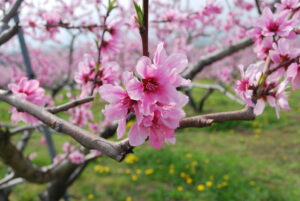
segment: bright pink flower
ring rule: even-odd
[[[100,156],[102,153],[100,151],[93,149],[94,150],[90,150],[90,153],[96,156]]]
[[[28,159],[31,160],[35,159],[37,157],[37,153],[32,153],[28,155]]]
[[[44,137],[43,135],[40,139],[40,144],[44,146],[47,144],[46,141],[45,135]]]
[[[73,151],[74,149],[74,148],[69,142],[65,142],[62,147],[62,148],[65,153],[69,153]]]
[[[78,72],[76,72],[74,77],[75,81],[81,85],[82,89],[82,96],[85,96],[90,94],[93,87],[95,85],[95,91],[101,86],[104,84],[116,84],[120,76],[118,63],[112,63],[114,62],[109,63],[104,61],[101,65],[99,70],[96,76],[96,66],[95,62],[91,56],[87,55],[85,55],[83,61],[79,63]]]
[[[112,39],[103,40],[101,45],[102,47],[101,46],[101,51],[102,55],[108,56],[109,57],[114,56],[114,55],[119,53],[122,47],[122,45],[118,39],[116,38],[110,38]]]
[[[182,78],[179,74],[185,70],[188,64],[186,56],[182,54],[173,54],[168,57],[161,42],[157,47],[153,60],[153,65],[149,57],[142,57],[139,61],[136,68],[137,73],[141,79],[141,83],[134,83],[134,87],[130,85],[130,88],[134,88],[136,93],[141,97],[143,101],[142,104],[143,112],[148,114],[151,105],[157,102],[164,104],[168,104],[174,101],[179,107],[186,104],[188,100],[186,96],[176,90],[176,87],[189,83],[188,81]],[[128,91],[129,94],[133,92]]]
[[[80,164],[84,162],[84,154],[83,154],[79,151],[78,150],[73,152],[68,156],[68,160],[69,159],[71,163],[78,164]]]
[[[270,57],[274,63],[280,63],[284,61],[287,61],[296,57],[300,55],[300,53],[299,49],[294,48],[293,49],[289,43],[289,41],[283,38],[279,40],[278,39],[277,45],[275,42],[273,45],[273,50],[270,51]]]
[[[44,106],[46,102],[45,90],[39,87],[39,82],[36,80],[28,80],[28,78],[24,77],[16,84],[9,84],[8,87],[13,93],[15,95],[30,102],[39,106]],[[30,124],[35,125],[39,124],[41,122],[34,117],[24,112],[18,112],[16,108],[11,108],[10,113],[11,111],[12,115],[11,118],[13,122],[23,121]]]
[[[65,154],[58,154],[60,155],[56,155],[53,159],[53,163],[56,164],[61,162],[66,156]]]
[[[94,119],[94,117],[92,111],[91,112],[92,103],[86,103],[79,106],[75,107],[74,107],[69,110],[68,111],[69,114],[71,114],[71,121],[72,123],[77,125],[81,127],[85,126],[88,122],[89,121]],[[72,96],[71,94],[67,94],[70,100],[76,100]],[[79,96],[79,98],[81,97],[83,96]]]
[[[287,71],[287,75],[286,75],[289,80],[290,80],[292,84],[292,88],[295,89],[293,90],[300,89],[300,67],[298,63],[294,63],[289,66]]]
[[[220,14],[222,12],[222,8],[220,6],[219,7],[215,1],[208,0],[206,5],[205,6],[202,11],[203,15],[207,16],[216,14]]]
[[[271,83],[267,85],[264,87],[269,95],[264,96],[258,99],[258,100],[254,108],[254,114],[256,115],[260,115],[263,111],[265,107],[265,101],[267,101],[268,102],[270,106],[275,108],[276,114],[279,119],[280,116],[279,111],[281,110],[279,109],[289,110],[290,108],[288,102],[288,96],[285,90],[287,86],[288,82],[285,80],[278,85],[277,83]]]
[[[100,95],[102,99],[103,99],[109,103],[105,108],[103,112],[108,122],[118,121],[118,127],[117,131],[118,135],[118,138],[120,138],[124,135],[126,128],[126,118],[128,113],[133,112],[137,112],[137,102],[140,98],[141,97],[137,94],[131,93],[131,95],[125,90],[119,86],[114,86],[110,84],[106,84],[102,86],[101,86],[99,90]],[[132,85],[130,86],[137,85],[133,83],[139,83],[137,79],[133,77],[132,73],[125,72],[123,75],[123,82],[126,88],[129,82]]]
[[[176,139],[175,137],[174,130],[179,126],[179,122],[185,115],[182,109],[179,108],[175,105],[159,105],[157,104],[152,106],[151,111],[151,115],[144,116],[140,124],[134,123],[129,133],[129,141],[132,146],[137,146],[144,143],[149,136],[149,142],[151,146],[159,150],[165,142],[175,143]]]
[[[117,21],[115,20],[111,22],[107,25],[107,29],[110,34],[113,39],[114,37],[114,40],[120,40],[122,36],[122,34],[121,27],[123,23],[121,21]]]
[[[54,12],[50,13],[45,13],[43,14],[43,18],[46,22],[47,24],[52,25],[57,25],[61,20],[61,18],[59,14]]]
[[[253,38],[253,39],[257,45],[258,44],[259,44],[263,41],[264,37],[262,33],[262,29],[258,27],[254,27],[253,29],[249,30],[247,34],[249,35],[249,37]]]
[[[252,3],[247,2],[243,0],[235,0],[235,5],[243,9],[247,10],[247,11],[252,9],[254,6],[254,4]]]
[[[283,11],[285,10],[292,11],[298,8],[299,8],[300,4],[299,0],[281,0],[281,3],[278,3],[274,6],[279,10]]]
[[[293,29],[292,25],[293,26],[295,22],[296,21],[289,20],[287,19],[288,13],[286,12],[282,12],[276,15],[275,13],[274,15],[270,9],[271,8],[265,8],[263,11],[263,13],[259,21],[258,20],[259,26],[262,30],[262,34],[265,36],[272,36],[276,34],[283,37],[288,37],[291,33]]]
[[[258,57],[262,59],[266,59],[268,57],[270,49],[271,50],[273,46],[273,37],[265,37],[262,41],[255,46],[254,50]]]
[[[253,107],[254,105],[253,100],[252,102],[253,90],[257,85],[258,83],[258,81],[262,73],[262,67],[263,63],[262,62],[258,62],[258,63],[250,65],[247,68],[245,72],[244,70],[244,66],[240,65],[239,67],[241,75],[242,80],[237,81],[235,88],[235,90],[240,97],[246,102],[246,104]]]
[[[100,126],[98,124],[94,123],[90,123],[89,126],[90,129],[95,132],[99,132],[100,130]]]

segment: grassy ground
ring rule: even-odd
[[[69,193],[73,200],[83,201],[90,200],[119,201],[221,201],[300,201],[300,166],[299,162],[300,150],[300,140],[299,119],[300,105],[299,101],[300,93],[293,93],[291,99],[291,111],[281,113],[281,119],[277,119],[273,109],[268,108],[264,114],[252,122],[232,122],[215,125],[211,127],[202,129],[187,129],[179,131],[176,145],[168,145],[158,151],[146,144],[135,149],[135,153],[127,157],[123,163],[118,163],[106,157],[102,157],[90,164],[77,182],[69,189]],[[205,106],[205,112],[227,111],[242,108],[216,91],[208,100]],[[38,200],[37,195],[45,186],[30,184],[22,184],[13,190],[12,200],[32,201]],[[39,154],[33,161],[40,166],[49,164],[46,148],[39,145],[40,134],[35,134],[32,139],[31,146],[27,148],[26,153],[35,152]],[[56,145],[59,150],[62,143],[69,138],[64,136],[54,135]],[[198,89],[193,91],[194,96],[199,100],[204,91]],[[0,112],[8,120],[7,107],[1,105]],[[5,173],[6,168],[0,163],[0,173],[2,177]],[[188,114],[192,115],[193,111],[187,107]]]

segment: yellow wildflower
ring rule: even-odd
[[[186,178],[188,175],[186,173],[182,172],[180,174],[181,179],[182,178]]]
[[[188,153],[184,156],[186,156],[186,158],[191,158],[192,157],[192,153]]]
[[[89,198],[90,200],[94,199],[94,194],[90,194],[92,193],[88,194],[87,198],[88,196],[88,200]]]
[[[138,161],[140,159],[138,157],[132,154],[128,154],[126,158],[124,159],[125,163],[132,164]]]
[[[130,174],[131,172],[131,170],[127,168],[126,170],[125,168],[125,172],[126,174]]]
[[[188,184],[191,184],[193,180],[191,179],[193,178],[188,177],[186,180],[187,185]]]
[[[224,180],[228,180],[229,178],[229,176],[228,175],[224,175],[223,178]]]
[[[133,200],[132,197],[128,196],[129,197],[126,197],[125,201],[132,201]]]
[[[145,169],[145,174],[148,175],[149,175],[153,174],[154,170],[152,169],[147,169],[146,171]]]
[[[178,186],[177,189],[180,193],[181,192],[183,191],[183,187],[182,186]]]
[[[138,176],[134,174],[132,175],[131,176],[131,180],[133,181],[137,181],[138,180]]]
[[[205,186],[201,184],[197,186],[197,190],[199,191],[203,191],[205,188]]]
[[[207,181],[206,184],[207,187],[210,187],[214,184],[210,181]]]

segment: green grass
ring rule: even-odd
[[[300,201],[300,167],[299,163],[300,149],[300,133],[298,124],[300,117],[299,113],[300,105],[299,101],[300,93],[293,93],[290,102],[292,110],[281,112],[281,119],[277,119],[273,109],[269,108],[253,122],[229,122],[202,129],[186,129],[178,132],[177,143],[173,145],[167,145],[159,151],[153,149],[147,144],[136,148],[134,154],[127,157],[123,163],[118,163],[104,156],[90,164],[76,183],[68,191],[73,200],[77,200],[134,201],[213,201]],[[208,100],[205,106],[205,113],[212,112],[227,111],[242,108],[216,91]],[[12,200],[32,201],[38,199],[37,194],[42,191],[45,185],[23,184],[13,190]],[[26,154],[37,152],[39,156],[33,161],[39,166],[50,164],[47,149],[39,145],[40,134],[35,133],[31,141],[31,145],[26,149]],[[56,145],[59,152],[62,143],[71,138],[60,135],[54,135]],[[7,113],[8,107],[1,105],[0,110],[6,120],[10,119]],[[205,92],[196,88],[193,93],[198,101]],[[98,119],[102,118],[100,114],[100,106],[95,104],[94,111]],[[1,164],[0,173],[2,177],[5,173],[6,167]],[[188,115],[195,114],[191,109],[187,107]],[[67,114],[61,116],[67,119]]]

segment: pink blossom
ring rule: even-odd
[[[60,155],[56,155],[53,159],[53,163],[56,164],[61,162],[66,156],[65,154],[58,154]]]
[[[77,125],[81,127],[85,126],[88,122],[89,121],[94,119],[94,117],[92,111],[91,112],[92,103],[85,103],[87,104],[83,104],[77,107],[74,107],[69,110],[68,113],[71,114],[71,119],[72,123]],[[71,94],[67,94],[67,95],[70,99],[71,100],[76,100],[73,98]],[[83,96],[79,96],[79,98],[81,97]]]
[[[259,26],[262,30],[262,34],[265,36],[272,36],[277,34],[278,35],[284,37],[288,37],[291,33],[293,29],[292,24],[293,26],[295,22],[291,20],[287,20],[288,13],[286,12],[282,12],[278,14],[273,14],[270,8],[265,8],[263,11],[263,13],[259,21],[258,20]]]
[[[69,153],[73,151],[74,149],[74,148],[69,142],[65,142],[62,147],[62,148],[65,153]]]
[[[289,110],[290,108],[288,102],[288,96],[286,92],[285,91],[286,88],[288,83],[287,80],[285,80],[278,85],[278,83],[270,83],[263,88],[265,88],[268,95],[262,97],[258,99],[256,104],[254,108],[254,111],[255,115],[260,115],[263,111],[265,107],[265,101],[267,101],[268,102],[270,106],[275,108],[276,114],[279,119],[280,116],[279,111],[281,110],[279,109]],[[275,86],[279,85],[278,86],[278,87]]]
[[[247,33],[249,37],[253,38],[253,40],[257,43],[255,44],[259,44],[263,41],[264,37],[262,33],[262,29],[258,27],[254,27],[254,28],[248,31]]]
[[[262,62],[258,62],[258,63],[247,66],[249,67],[244,72],[244,66],[240,65],[239,67],[242,79],[236,82],[235,90],[240,97],[246,102],[246,104],[253,107],[254,105],[253,100],[252,102],[253,90],[257,85],[258,83],[258,81],[262,73],[262,67],[263,63]]]
[[[113,56],[118,53],[119,53],[122,47],[122,45],[118,39],[116,38],[110,38],[112,39],[103,40],[101,46],[101,51],[102,55],[108,56],[109,57]]]
[[[94,150],[90,150],[90,153],[96,156],[100,156],[102,153],[100,151],[93,149]]]
[[[299,8],[300,4],[299,0],[281,0],[281,3],[277,3],[275,6],[278,10],[285,11],[285,10],[292,11],[298,8]]]
[[[185,115],[182,109],[176,107],[176,105],[159,105],[157,104],[152,106],[151,111],[151,115],[145,116],[140,124],[136,123],[134,124],[129,132],[129,141],[132,146],[137,146],[143,143],[149,136],[149,142],[151,146],[159,150],[165,142],[175,143],[175,137],[174,130],[179,126],[179,122]]]
[[[293,90],[300,89],[300,67],[298,63],[292,63],[288,68],[286,77],[291,81],[292,85]]]
[[[128,113],[132,111],[138,112],[137,111],[137,101],[142,97],[138,94],[133,94],[135,93],[128,94],[128,92],[119,86],[114,86],[110,84],[106,84],[101,87],[100,87],[99,91],[101,98],[111,104],[107,105],[103,111],[103,112],[106,118],[106,121],[112,122],[117,120],[118,122],[118,127],[117,131],[118,135],[118,138],[120,138],[124,135],[126,128],[126,118]],[[123,81],[126,87],[127,86],[129,82],[132,86],[133,85],[139,84],[138,79],[134,78],[132,73],[125,72],[123,75]]]
[[[274,63],[280,63],[284,61],[287,61],[296,57],[300,55],[300,53],[299,49],[294,48],[293,49],[289,43],[289,41],[283,38],[279,40],[278,41],[276,45],[274,42],[273,48],[274,49],[270,51],[270,57]]]
[[[31,153],[31,155],[30,153],[28,157],[30,161],[31,160],[32,160],[36,158],[37,157],[37,153]]]
[[[68,157],[68,159],[69,159],[71,163],[78,164],[80,164],[84,162],[84,156],[81,152],[77,150],[77,151],[72,152]]]
[[[265,37],[262,41],[255,46],[254,50],[258,57],[262,59],[266,59],[268,57],[270,49],[271,50],[273,46],[273,37]]]
[[[90,123],[89,126],[90,129],[95,132],[99,132],[100,130],[100,126],[98,124],[94,123]]]
[[[82,96],[85,96],[90,94],[95,84],[95,90],[96,90],[101,86],[104,84],[116,84],[117,81],[119,77],[119,67],[117,63],[111,62],[106,62],[104,61],[101,65],[98,72],[96,74],[96,64],[92,57],[88,55],[85,55],[83,61],[79,63],[78,71],[76,72],[74,77],[75,81],[81,85],[82,89]]]
[[[55,25],[59,23],[61,19],[60,15],[58,13],[52,12],[50,13],[44,13],[43,16],[44,20],[48,23],[47,24],[51,25]]]
[[[28,80],[28,78],[24,77],[16,84],[9,84],[8,87],[13,93],[15,95],[30,102],[39,106],[44,106],[46,102],[45,90],[40,87],[39,86],[39,82],[36,80]],[[39,124],[41,122],[34,117],[24,112],[18,112],[16,108],[11,108],[10,113],[13,113],[12,114],[11,118],[13,122],[23,121],[30,124],[35,125]]]
[[[121,39],[122,35],[121,27],[122,25],[122,21],[119,21],[115,20],[111,22],[107,25],[107,29],[110,34],[113,39],[114,37],[114,40],[118,40],[119,41]]]
[[[44,146],[46,145],[46,140],[45,136],[42,136],[40,139],[40,144]]]
[[[185,55],[181,54],[173,54],[168,57],[164,49],[163,43],[160,43],[157,47],[154,56],[152,65],[150,58],[146,57],[142,57],[138,62],[136,69],[137,73],[141,79],[141,83],[135,83],[135,86],[131,86],[135,92],[139,93],[139,96],[142,97],[143,102],[142,104],[143,112],[149,113],[150,105],[159,102],[163,104],[167,104],[171,102],[175,102],[180,106],[187,104],[188,99],[186,96],[177,91],[176,88],[181,85],[188,84],[188,81],[183,79],[179,74],[186,68],[188,63]]]

